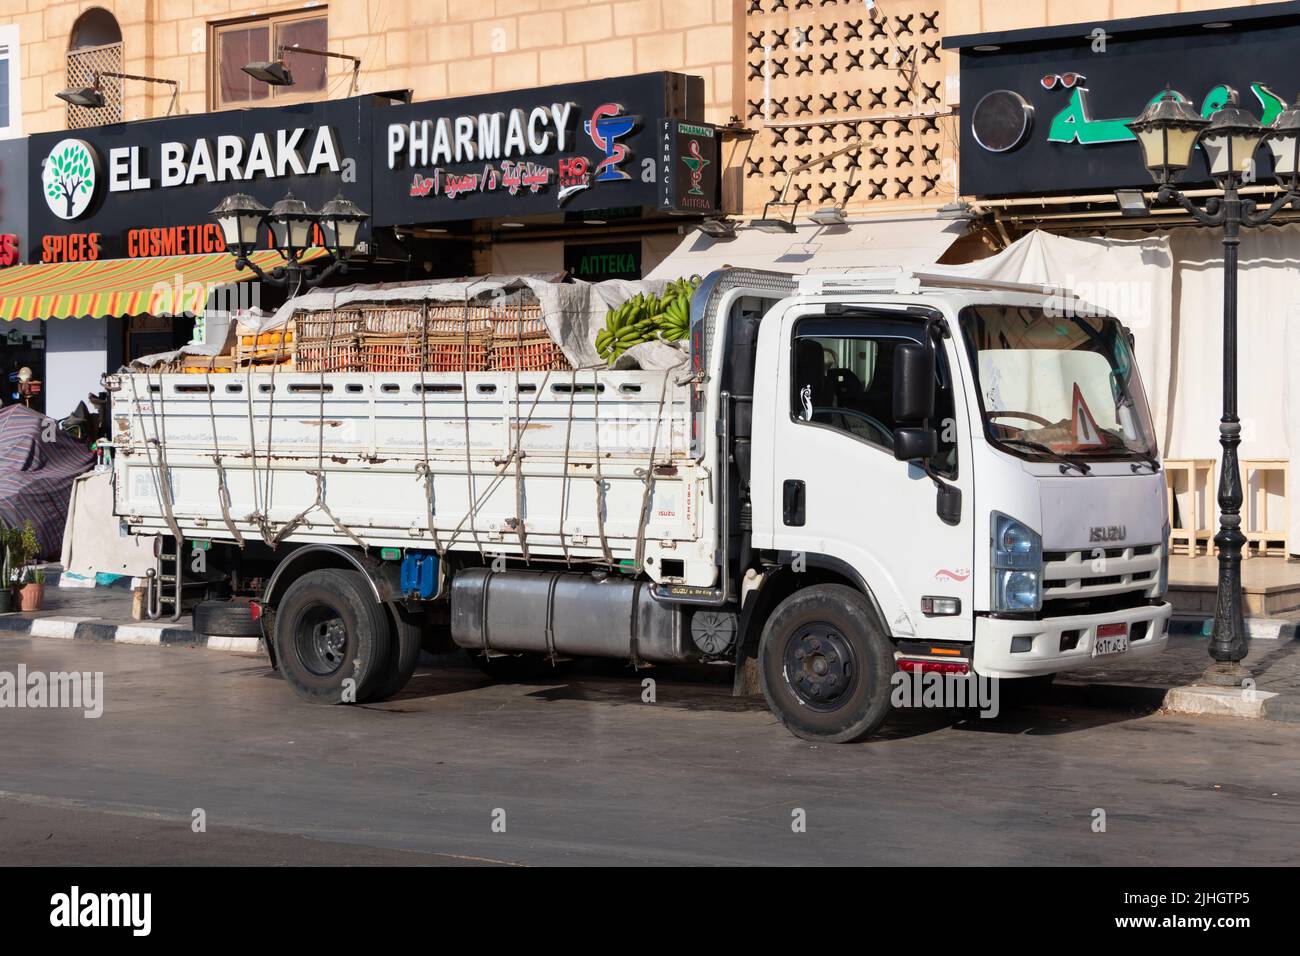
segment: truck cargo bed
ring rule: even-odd
[[[714,527],[709,468],[689,458],[689,385],[677,381],[684,372],[602,370],[573,372],[349,373],[120,374],[111,378],[116,513],[133,533],[180,532],[187,538],[403,547],[576,562],[635,563],[655,579],[703,587],[715,584]],[[221,508],[223,485],[229,497],[228,519]]]

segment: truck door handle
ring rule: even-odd
[[[783,485],[783,518],[785,526],[803,526],[805,522],[805,481],[796,479],[786,479]]]

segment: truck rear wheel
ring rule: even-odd
[[[795,736],[819,742],[844,743],[862,739],[878,729],[890,713],[890,681],[894,666],[892,646],[876,621],[870,603],[858,592],[843,585],[810,586],[791,595],[776,608],[763,629],[758,652],[760,685],[771,711]]]
[[[384,684],[395,639],[386,608],[377,601],[359,572],[323,568],[306,574],[290,586],[276,611],[275,635],[277,655],[284,678],[299,696],[313,703],[332,704],[370,701]]]
[[[423,637],[422,617],[397,606],[388,605],[386,612],[390,622],[392,641],[386,673],[373,695],[373,700],[384,700],[401,691],[409,681],[417,664]]]

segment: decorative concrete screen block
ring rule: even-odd
[[[779,200],[790,172],[860,138],[864,147],[794,176],[783,199],[800,203],[800,215],[824,206],[859,207],[914,203],[938,204],[954,198],[956,185],[952,162],[956,129],[946,98],[941,48],[943,3],[892,2],[869,11],[861,2],[797,0],[747,0],[744,28],[745,121],[760,130],[745,160],[745,211],[757,213],[766,202]]]

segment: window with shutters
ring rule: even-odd
[[[105,101],[101,107],[91,107],[68,104],[66,108],[67,128],[74,129],[119,122],[124,119],[121,80],[103,73],[123,73],[123,47],[120,27],[111,13],[97,6],[86,11],[73,23],[67,55],[67,89],[95,87],[97,74],[99,78],[98,87]]]
[[[294,48],[323,51],[328,47],[327,15],[323,7],[306,11],[243,19],[213,26],[210,46],[211,80],[211,104],[214,109],[320,99],[327,94],[330,81],[327,68],[337,60],[306,53],[297,53]],[[274,86],[251,76],[243,69],[246,64],[270,62],[281,58],[293,77],[292,85]]]

